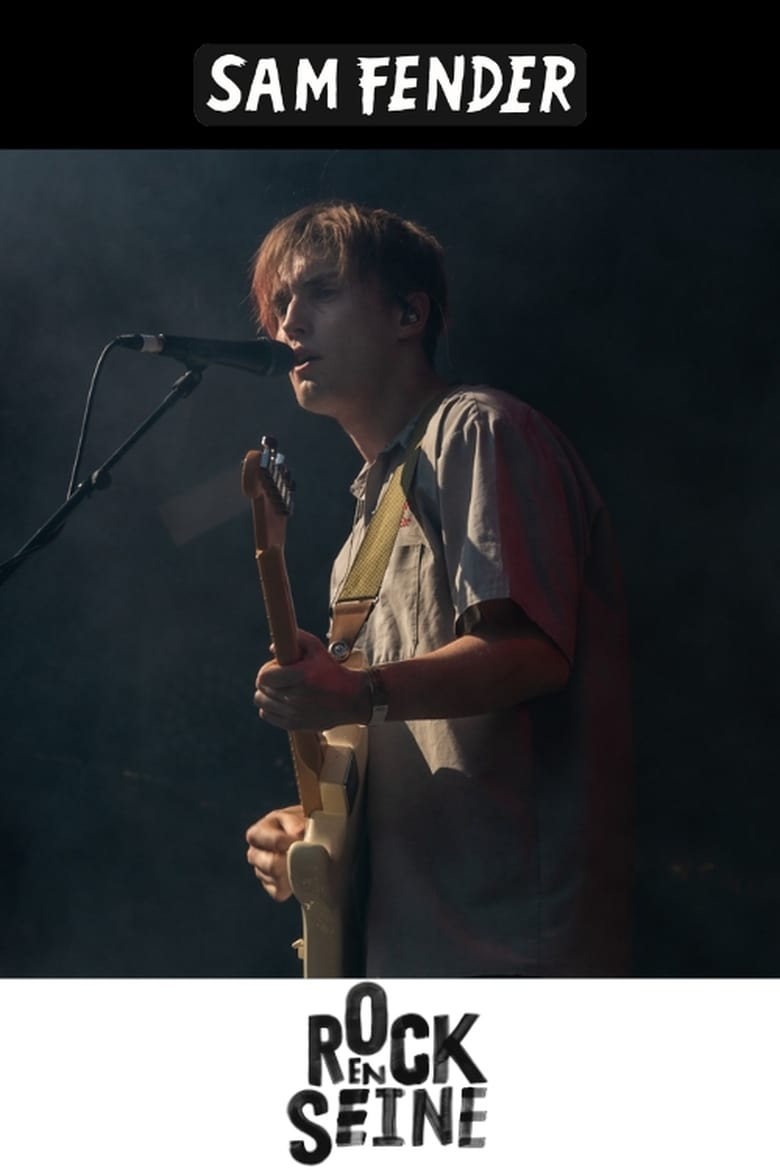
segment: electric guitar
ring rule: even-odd
[[[288,733],[298,794],[306,818],[304,839],[291,844],[287,857],[290,885],[302,909],[303,937],[293,944],[301,957],[305,978],[344,977],[359,974],[353,954],[357,944],[353,874],[366,755],[367,730],[363,725],[336,727],[325,732],[297,731]],[[296,618],[284,556],[286,526],[293,509],[294,485],[285,461],[272,438],[263,437],[260,449],[247,452],[241,470],[242,491],[251,500],[256,557],[266,612],[277,662],[285,666],[301,659]],[[354,653],[346,665],[355,668],[363,663]]]

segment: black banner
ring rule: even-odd
[[[571,44],[511,45],[254,45],[201,45],[194,57],[194,114],[203,126],[239,126],[342,127],[375,126],[470,127],[577,126],[586,118],[586,53],[580,46]]]

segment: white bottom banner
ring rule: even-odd
[[[77,1166],[81,1170],[259,1170],[322,1164],[345,1170],[447,1167],[622,1170],[763,1169],[780,1165],[777,1123],[778,984],[774,981],[668,980],[216,981],[5,981],[0,986],[0,1113],[2,1161],[11,1170]]]

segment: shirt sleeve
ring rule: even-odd
[[[555,429],[537,412],[519,403],[495,403],[486,398],[473,400],[443,414],[436,439],[436,473],[443,546],[455,613],[459,619],[470,606],[490,600],[509,598],[519,605],[530,619],[548,635],[572,663],[577,632],[577,616],[589,527],[577,470]]]

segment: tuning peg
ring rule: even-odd
[[[264,435],[261,439],[261,450],[260,465],[263,470],[269,470],[273,468],[275,457],[277,441],[274,437]]]
[[[290,487],[291,479],[289,468],[285,463],[280,469],[280,490],[285,506],[289,509],[291,505],[292,495]]]

